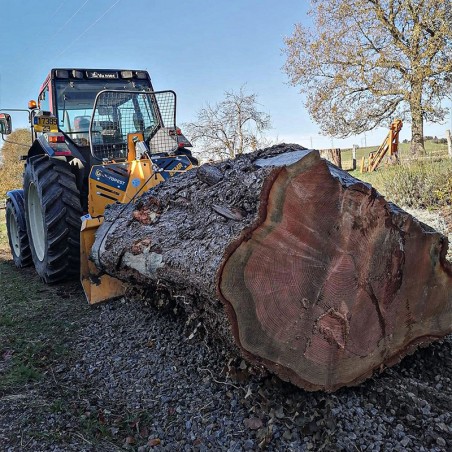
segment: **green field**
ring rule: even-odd
[[[450,229],[452,217],[452,160],[448,155],[447,144],[437,144],[430,140],[425,142],[425,154],[415,159],[411,156],[409,143],[403,143],[399,145],[400,164],[386,164],[385,159],[375,172],[360,172],[360,163],[363,156],[367,159],[369,152],[375,151],[377,147],[362,148],[357,150],[357,169],[352,171],[352,150],[342,150],[342,168],[349,171],[352,176],[369,183],[382,195],[388,200],[405,209],[423,209],[440,214],[444,218]]]

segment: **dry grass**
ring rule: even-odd
[[[7,357],[2,370],[0,367],[0,395],[13,391],[32,381],[39,380],[43,374],[47,372],[49,366],[69,351],[64,348],[64,342],[67,338],[71,323],[70,318],[61,315],[52,317],[48,315],[49,307],[54,304],[59,304],[59,297],[55,297],[57,292],[67,287],[73,289],[68,283],[60,288],[45,286],[36,275],[33,268],[21,269],[15,268],[10,255],[5,223],[5,211],[0,209],[0,285],[2,289],[0,295],[0,356]]]
[[[429,156],[415,161],[407,159],[402,160],[400,165],[381,167],[374,173],[361,173],[357,170],[351,173],[356,177],[370,183],[389,200],[403,206],[415,208],[434,209],[450,208],[452,204],[452,159],[447,158],[444,153],[434,152]]]
[[[20,156],[26,154],[31,143],[30,132],[28,129],[18,129],[11,134],[8,138],[8,141],[4,143],[1,151],[3,159],[3,163],[0,167],[0,200],[5,199],[7,191],[22,187],[22,177],[24,162],[20,160]]]

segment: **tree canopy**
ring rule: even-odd
[[[412,153],[423,152],[423,121],[442,122],[448,110],[441,105],[441,100],[451,95],[452,81],[452,9],[450,0],[355,0],[351,2],[340,0],[313,0],[310,14],[313,20],[312,28],[297,24],[291,37],[285,40],[286,63],[284,67],[292,84],[300,87],[302,93],[306,93],[306,105],[311,116],[320,126],[322,132],[330,136],[345,137],[367,131],[379,126],[387,126],[391,120],[397,117],[412,122]]]
[[[30,129],[17,129],[12,134],[5,137],[7,141],[0,143],[4,145],[0,148],[0,200],[4,199],[9,190],[20,188],[22,187],[22,176],[24,165],[23,161],[20,161],[20,156],[26,154],[31,144],[31,138]]]
[[[196,121],[184,124],[184,131],[191,140],[201,149],[202,153],[213,159],[234,158],[238,155],[255,149],[263,144],[265,140],[262,136],[262,132],[270,128],[270,116],[266,113],[258,110],[257,94],[247,94],[242,86],[238,92],[230,91],[226,92],[223,100],[213,106],[208,104],[198,112]]]

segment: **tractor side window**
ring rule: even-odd
[[[49,87],[47,84],[46,86],[40,94],[38,98],[39,107],[41,111],[51,111],[50,107],[49,92]]]

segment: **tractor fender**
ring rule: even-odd
[[[49,155],[49,156],[53,154],[53,150],[51,148],[42,136],[41,136],[34,140],[34,141],[28,152],[28,158],[30,158],[39,155]]]
[[[8,191],[6,195],[8,199],[12,202],[14,206],[16,211],[22,213],[18,217],[19,226],[22,230],[26,231],[25,215],[25,211],[24,190],[22,189],[17,189]]]
[[[28,154],[28,158],[39,155],[47,155],[50,157],[55,157],[55,152],[53,148],[49,144],[43,135],[40,135],[33,143],[29,150]],[[70,158],[76,158],[80,160],[85,167],[86,161],[82,154],[76,149],[76,147],[67,142],[66,143],[71,152]]]

